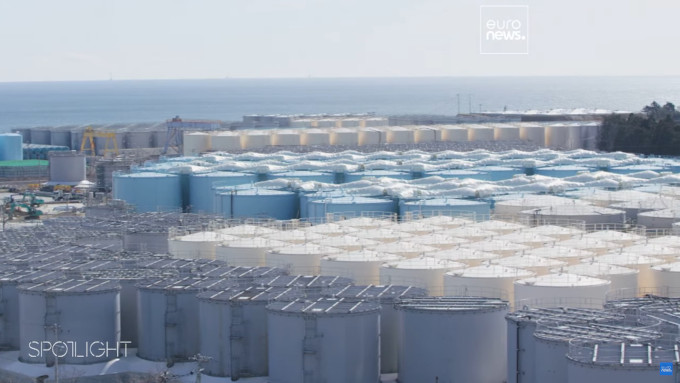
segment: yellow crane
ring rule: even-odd
[[[96,131],[91,127],[87,127],[84,131],[80,150],[83,154],[85,151],[89,151],[92,156],[96,155],[94,139],[95,137],[100,138],[105,138],[105,143],[103,151],[104,154],[111,152],[118,156],[119,152],[116,139],[116,132]],[[113,148],[109,148],[112,142]],[[86,149],[86,144],[90,145]]]

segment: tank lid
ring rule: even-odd
[[[295,314],[302,315],[324,316],[341,315],[347,315],[371,313],[378,313],[380,309],[380,305],[376,302],[372,302],[351,300],[347,300],[343,298],[320,298],[317,300],[310,301],[302,300],[297,300],[290,302],[273,302],[267,306],[268,310],[274,312]]]
[[[289,287],[308,288],[325,287],[335,285],[346,286],[352,284],[352,280],[348,278],[336,276],[319,276],[311,275],[307,276],[301,275],[278,275],[280,276],[259,278],[255,280],[254,284],[270,287]]]
[[[518,321],[537,322],[541,320],[547,320],[566,324],[567,323],[595,322],[606,323],[612,323],[625,320],[625,315],[609,311],[596,309],[561,307],[555,308],[542,308],[526,307],[505,315],[507,320]]]
[[[252,286],[251,287],[245,288],[234,287],[218,291],[208,291],[197,294],[198,299],[213,301],[228,302],[241,302],[252,301],[267,302],[284,297],[289,300],[293,295],[292,288],[284,287],[274,287]]]
[[[398,298],[406,298],[422,296],[427,296],[427,290],[425,289],[411,286],[389,285],[348,285],[350,286],[331,287],[328,292],[328,295],[340,298],[351,298],[371,300],[372,299],[377,299],[381,301],[392,301]]]
[[[192,276],[193,277],[177,278],[164,278],[147,280],[137,284],[137,287],[141,290],[162,290],[169,293],[175,292],[188,293],[209,290],[218,290],[233,286],[237,284],[236,280],[212,278],[204,278]]]
[[[99,280],[58,279],[50,281],[36,282],[23,284],[18,287],[20,291],[25,292],[59,294],[67,295],[70,294],[80,294],[97,293],[120,290],[120,286],[118,282],[114,280]]]
[[[444,313],[467,312],[479,312],[486,311],[507,310],[509,306],[508,302],[500,299],[479,297],[414,297],[401,300],[397,303],[396,308],[402,310],[426,312],[440,312]]]

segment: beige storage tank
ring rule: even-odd
[[[269,131],[250,130],[244,131],[241,135],[241,148],[246,150],[249,149],[256,149],[271,145],[271,135]]]
[[[444,234],[429,234],[425,235],[420,235],[412,237],[408,239],[410,243],[426,245],[442,250],[451,249],[455,247],[459,247],[464,244],[469,242],[467,239],[454,237]]]
[[[552,124],[545,127],[545,146],[551,148],[570,149],[574,149],[570,145],[570,135],[571,127],[567,125],[560,123],[555,123],[557,124]]]
[[[302,244],[300,245],[291,245],[282,247],[274,248],[268,251],[265,256],[265,262],[266,266],[281,268],[291,274],[310,275],[318,275],[320,271],[320,262],[322,257],[327,256],[341,254],[342,250],[330,247],[326,247],[313,244]]]
[[[358,136],[358,145],[360,146],[377,145],[381,145],[386,143],[385,132],[381,130],[377,129],[368,128],[364,128],[359,131]]]
[[[611,282],[607,280],[569,273],[559,273],[539,276],[517,280],[514,284],[515,307],[564,307],[591,308],[602,308],[606,295],[610,288]]]
[[[455,271],[449,272],[444,275],[444,293],[448,296],[480,296],[492,298],[506,299],[512,299],[514,292],[514,287],[513,283],[518,279],[531,277],[536,274],[530,271],[525,270],[487,263],[487,264]]]
[[[552,270],[553,273],[566,273],[582,275],[604,279],[611,281],[610,292],[625,290],[633,292],[637,292],[638,286],[638,277],[639,271],[635,269],[591,260],[590,261],[558,268]]]
[[[496,124],[493,126],[494,132],[494,140],[499,141],[520,141],[520,131],[518,127],[510,125],[504,124]]]
[[[466,126],[448,125],[440,126],[441,134],[441,141],[458,142],[464,142],[468,141],[468,130]]]
[[[461,269],[466,268],[465,264],[444,259],[439,259],[431,257],[419,257],[401,261],[388,263],[381,266],[380,271],[380,284],[386,284],[412,286],[426,289],[429,296],[440,296],[444,295],[443,284],[443,278],[444,274],[452,270]]]
[[[468,141],[494,141],[494,128],[490,126],[472,124],[468,126]]]
[[[652,266],[663,264],[663,260],[658,258],[631,253],[621,252],[612,252],[607,254],[592,258],[592,261],[607,263],[635,269],[639,271],[638,278],[638,286],[642,289],[653,289],[657,287],[657,283],[655,279],[655,274],[652,270]],[[584,260],[584,262],[588,262],[588,260]]]
[[[380,267],[387,262],[398,262],[405,259],[397,255],[377,252],[369,250],[361,250],[352,252],[323,257],[320,263],[320,269],[321,275],[335,275],[352,279],[356,285],[363,285],[380,284]]]
[[[493,260],[492,263],[503,266],[528,270],[533,272],[537,275],[549,274],[551,269],[567,266],[566,262],[555,259],[540,257],[541,256],[519,254],[521,255],[510,256]]]
[[[301,144],[301,136],[300,132],[296,130],[283,129],[281,130],[273,130],[271,138],[271,145],[276,146],[297,146]]]
[[[386,137],[387,143],[394,144],[413,144],[415,141],[414,135],[414,131],[411,127],[393,126],[387,128],[386,133]]]
[[[309,129],[301,131],[301,137],[300,141],[301,145],[312,146],[326,146],[330,145],[330,131],[326,129]]]
[[[257,237],[249,237],[225,242],[215,247],[215,259],[219,261],[224,261],[228,265],[233,266],[256,267],[265,265],[265,255],[267,251],[275,247],[281,247],[286,245],[286,242]]]
[[[662,296],[676,298],[680,297],[680,262],[676,262],[672,263],[652,266],[652,271],[658,292],[657,294]]]
[[[520,139],[526,141],[543,146],[545,145],[545,129],[543,126],[534,124],[522,124],[519,126],[520,134]]]
[[[441,130],[436,126],[418,126],[414,128],[414,139],[416,143],[427,143],[441,141]]]
[[[211,135],[207,133],[201,132],[184,132],[183,139],[183,156],[195,156],[202,153],[209,151],[211,148]]]
[[[211,138],[211,149],[214,151],[226,151],[241,150],[241,141],[240,134],[235,132],[221,132],[214,134]]]
[[[330,132],[330,145],[351,146],[357,146],[359,143],[359,132],[355,129],[348,129],[345,128],[341,129],[335,129]]]

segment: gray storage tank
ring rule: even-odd
[[[314,382],[341,383],[355,382],[360,383],[379,382],[380,378],[379,356],[380,352],[380,334],[379,325],[380,307],[377,303],[329,298],[323,298],[312,301],[274,302],[267,306],[269,342],[269,378],[271,382],[286,383]]]
[[[226,279],[210,279],[191,277],[174,279],[161,279],[146,281],[137,285],[138,323],[138,357],[153,361],[164,361],[170,363],[180,360],[186,360],[199,352],[199,308],[197,294],[212,289],[219,290],[235,284]]]
[[[395,306],[401,315],[401,344],[399,350],[399,383],[446,382],[501,382],[505,380],[506,370],[506,329],[504,318],[509,308],[508,302],[497,299],[466,297],[407,298]]]
[[[62,364],[88,364],[105,362],[116,358],[124,351],[120,344],[120,303],[119,299],[120,285],[115,281],[61,279],[47,282],[23,284],[19,286],[20,345],[20,361],[27,363],[53,363],[56,355]],[[37,352],[35,347],[43,348],[43,341],[53,346],[52,352]],[[64,342],[61,350],[54,347],[57,341]],[[116,352],[103,350],[105,348],[117,348]]]
[[[198,294],[200,317],[200,354],[212,358],[205,366],[205,373],[212,376],[229,377],[233,380],[237,380],[242,377],[266,376],[268,374],[267,341],[267,320],[266,305],[271,301],[277,299],[280,295],[285,294],[290,297],[290,289],[277,287],[270,288],[262,287],[235,288],[218,291],[210,291]]]

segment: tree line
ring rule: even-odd
[[[680,112],[676,110],[674,104],[668,103],[662,106],[656,102],[644,107],[641,113],[632,114],[612,114],[605,117],[602,123],[598,138],[598,149],[605,151],[619,151],[642,154],[679,156],[680,152]]]

